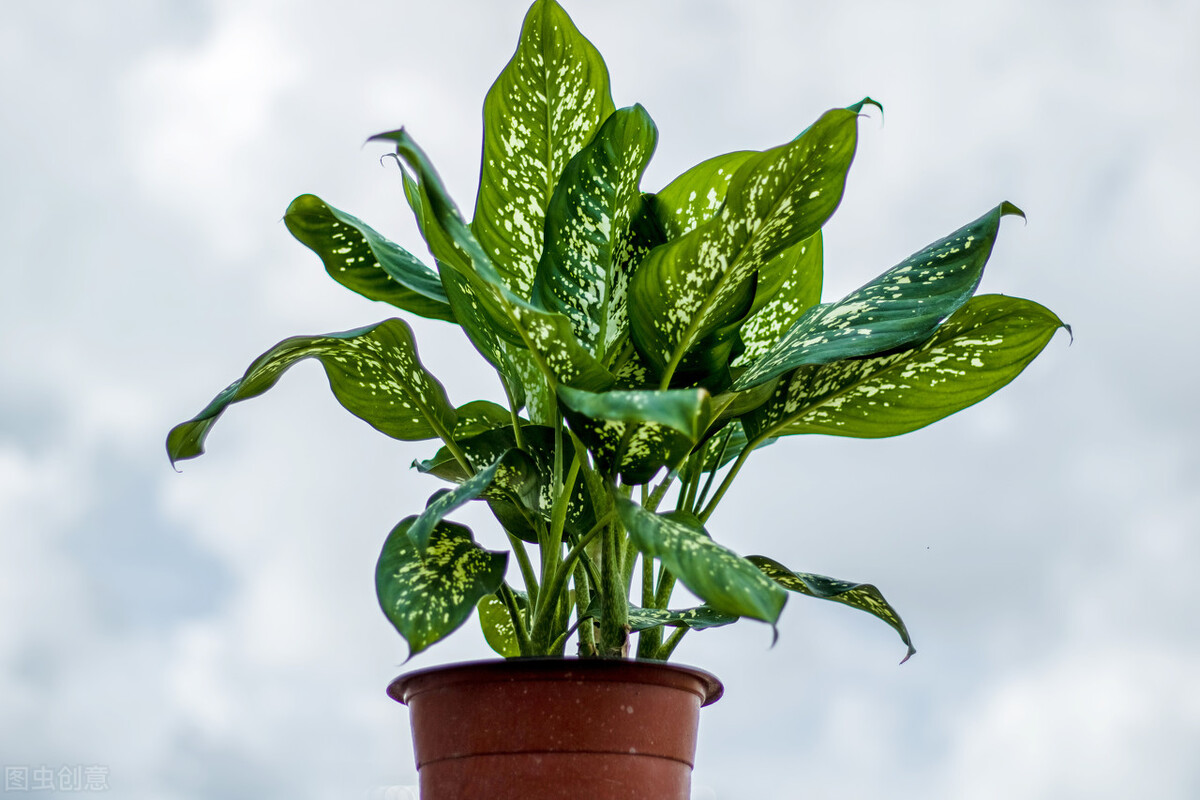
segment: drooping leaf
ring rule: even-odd
[[[424,551],[435,528],[450,512],[473,500],[478,499],[487,491],[500,492],[501,496],[517,498],[526,505],[532,505],[535,500],[539,479],[536,466],[528,455],[519,450],[511,449],[502,454],[452,490],[444,492],[431,501],[409,529],[409,535],[420,552]]]
[[[657,131],[647,112],[639,105],[616,111],[606,120],[590,143],[569,161],[555,190],[546,216],[545,241],[533,289],[533,297],[549,310],[568,315],[581,342],[600,358],[627,333],[628,321],[626,305],[629,274],[621,269],[623,244],[630,238],[629,227],[642,202],[639,183],[657,142]]]
[[[543,245],[544,220],[556,183],[570,159],[585,145],[614,110],[606,65],[594,46],[582,36],[564,10],[553,0],[536,0],[527,12],[516,52],[489,91],[484,103],[484,144],[480,183],[471,230],[502,275],[507,287],[522,299],[528,300]]]
[[[533,305],[510,289],[459,214],[425,155],[405,131],[400,130],[370,137],[374,140],[389,140],[395,142],[399,156],[414,170],[427,200],[431,217],[466,258],[469,267],[456,267],[476,296],[479,307],[491,320],[510,342],[522,344],[531,352],[545,378],[553,383],[591,390],[600,390],[612,385],[614,378],[574,335],[569,318],[562,314],[548,312]]]
[[[827,363],[846,358],[869,356],[926,339],[975,292],[994,243],[1002,216],[1023,214],[1007,201],[966,226],[918,252],[838,302],[812,308],[772,347],[751,364],[738,380],[735,388],[748,388],[782,374],[798,366]]]
[[[628,620],[631,630],[640,631],[662,626],[675,627],[686,627],[692,629],[702,629],[727,625],[737,621],[737,616],[720,612],[707,605],[703,605],[693,608],[674,611],[664,609],[629,607]]]
[[[1039,354],[1059,327],[1066,327],[1054,313],[1031,301],[999,295],[980,295],[969,300],[927,340],[915,347],[868,358],[837,361],[829,364],[800,367],[780,383],[770,401],[742,419],[750,436],[820,433],[865,438],[893,436],[913,431],[976,403],[1009,383]]]
[[[565,408],[568,421],[595,457],[602,470],[620,474],[627,483],[639,484],[650,480],[660,468],[677,464],[699,440],[711,419],[711,399],[704,389],[628,391],[616,390],[600,393],[586,392],[560,387],[559,396]]]
[[[516,632],[510,613],[502,600],[495,594],[488,594],[479,601],[477,608],[482,631],[486,641],[493,650],[504,658],[515,658],[521,655]],[[518,607],[523,611],[528,603],[526,592],[514,591]]]
[[[902,663],[916,652],[902,619],[874,585],[847,582],[818,575],[792,571],[770,558],[752,555],[746,558],[768,576],[789,591],[844,604],[866,612],[884,621],[896,631],[908,649]]]
[[[371,300],[383,301],[426,318],[455,321],[439,276],[411,254],[353,216],[329,205],[315,195],[305,194],[292,201],[284,215],[285,224],[294,237],[320,257],[329,275],[343,285]]]
[[[676,517],[655,514],[624,498],[617,498],[617,511],[631,538],[632,544],[646,557],[657,558],[690,590],[716,611],[740,617],[744,616],[762,620],[774,625],[786,601],[786,593],[750,562],[712,540],[703,528],[688,524]]]
[[[689,350],[716,329],[737,321],[753,298],[753,281],[759,269],[784,250],[815,234],[840,202],[847,171],[855,152],[857,114],[851,109],[837,109],[827,112],[799,138],[790,143],[752,156],[741,165],[728,187],[726,199],[718,214],[683,236],[649,253],[629,287],[632,339],[656,375],[671,374]]]
[[[447,522],[437,524],[423,553],[412,543],[408,531],[418,518],[410,516],[398,524],[388,536],[376,566],[377,596],[384,613],[408,643],[411,657],[449,634],[466,621],[482,597],[496,592],[504,578],[508,555],[482,549],[474,541],[472,532],[463,526]]]
[[[168,435],[167,450],[172,462],[202,455],[209,431],[229,405],[263,394],[295,363],[311,357],[321,361],[336,399],[349,411],[387,435],[404,441],[448,437],[456,422],[456,412],[447,399],[441,384],[420,364],[410,328],[402,320],[392,319],[367,327],[326,335],[293,337],[280,342],[253,362],[243,376],[226,388],[195,417],[174,427]]]

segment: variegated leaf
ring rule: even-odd
[[[984,399],[1011,381],[1039,354],[1059,327],[1066,327],[1054,313],[1032,301],[998,295],[975,296],[939,328],[933,337],[913,348],[862,359],[848,359],[825,365],[801,367],[780,384],[770,401],[742,419],[751,437],[819,433],[865,438],[894,436],[916,430]]]
[[[681,174],[655,195],[654,210],[658,221],[668,240],[679,238],[714,217],[724,204],[729,185],[738,168],[757,153],[753,151],[739,151],[714,157],[700,163]]]
[[[371,300],[383,301],[426,318],[455,321],[439,276],[411,254],[386,238],[356,217],[330,206],[314,195],[304,194],[292,201],[284,215],[285,224],[294,237],[320,257],[329,275],[343,285]]]
[[[770,558],[752,555],[746,558],[765,574],[789,591],[844,604],[866,612],[884,621],[896,631],[908,649],[902,663],[916,652],[903,620],[874,585],[848,582],[817,575],[792,571]]]
[[[229,405],[263,394],[275,385],[285,371],[301,360],[314,357],[323,364],[334,396],[349,411],[387,435],[403,440],[448,438],[458,418],[440,383],[421,366],[410,328],[400,319],[391,319],[365,328],[316,336],[293,337],[280,342],[253,362],[242,377],[230,385],[195,417],[174,427],[168,435],[167,448],[172,463],[201,455],[209,431]]]
[[[531,505],[535,502],[539,479],[536,466],[528,455],[519,450],[510,449],[458,485],[455,489],[443,492],[431,499],[426,508],[409,529],[409,536],[422,553],[428,545],[429,538],[437,525],[452,511],[473,500],[478,499],[489,490],[495,495],[498,491],[499,496],[517,498],[524,504]]]
[[[505,427],[512,424],[512,417],[509,410],[495,403],[483,400],[476,400],[468,403],[456,409],[457,419],[452,433],[455,440],[467,438],[493,429]]]
[[[720,612],[707,605],[703,605],[693,608],[675,611],[664,609],[629,607],[628,622],[632,631],[640,631],[662,626],[675,627],[686,627],[690,629],[701,629],[724,626],[737,621],[740,617]]]
[[[517,333],[538,364],[540,370],[552,383],[599,391],[612,385],[614,378],[574,335],[569,318],[560,313],[551,313],[536,307],[509,289],[493,264],[459,214],[425,155],[404,130],[398,130],[370,138],[395,142],[398,154],[416,173],[429,207],[429,217],[437,222],[446,236],[465,257],[469,267],[455,267],[476,294],[482,313],[501,315],[496,321],[498,328],[506,326]]]
[[[484,550],[475,543],[472,532],[466,527],[446,522],[437,525],[424,552],[419,552],[407,534],[417,517],[409,517],[397,525],[388,536],[376,566],[376,590],[382,610],[408,643],[411,657],[451,633],[466,621],[481,598],[496,591],[503,580],[507,564],[507,554]]]
[[[552,428],[534,425],[522,425],[523,451],[531,458],[537,473],[536,500],[530,499],[528,506],[549,521],[553,503],[554,436]],[[518,446],[511,427],[499,427],[475,436],[458,440],[457,444],[473,465],[489,464],[505,452]],[[485,490],[482,496],[488,499],[490,508],[507,530],[527,541],[538,542],[536,532],[525,518],[526,510],[518,507],[506,493]],[[595,525],[596,517],[582,481],[578,481],[573,492],[566,519],[567,532],[582,536]],[[413,463],[418,470],[455,483],[462,483],[468,476],[448,449],[443,446],[430,460]],[[574,447],[567,437],[563,442],[563,462],[568,465],[574,460]]]
[[[655,391],[614,391],[591,393],[560,387],[559,396],[565,408],[568,421],[593,454],[602,470],[610,474],[620,474],[625,483],[638,484],[647,482],[664,466],[671,467],[679,463],[701,436],[711,419],[711,402],[708,392],[702,389]]]
[[[528,300],[543,245],[544,219],[554,188],[569,160],[586,144],[614,109],[605,62],[590,42],[581,35],[564,10],[553,0],[536,0],[527,13],[516,52],[485,98],[483,161],[472,231],[501,273],[508,288],[523,299]]]
[[[821,227],[840,201],[847,172],[855,151],[857,113],[851,109],[837,109],[827,112],[797,140],[751,157],[741,165],[729,186],[725,202],[716,216],[683,236],[651,252],[633,278],[629,292],[632,339],[657,376],[671,375],[687,352],[717,328],[736,322],[753,299],[753,280],[758,270],[783,250],[810,237]]]
[[[615,343],[624,339],[628,328],[626,301],[629,274],[622,269],[622,244],[628,240],[630,224],[642,203],[639,182],[654,151],[658,133],[651,118],[640,105],[614,112],[604,123],[591,142],[571,159],[556,187],[546,217],[544,249],[539,262],[533,292],[534,299],[549,310],[561,312],[571,319],[577,336],[598,357],[603,358]]]
[[[1023,213],[1007,201],[966,226],[918,252],[838,302],[811,308],[778,342],[747,368],[737,381],[736,388],[748,388],[802,366],[876,354],[928,338],[940,324],[974,293],[990,254],[1003,216]]]
[[[495,593],[482,597],[477,606],[482,632],[487,643],[495,652],[505,658],[515,658],[521,655],[520,649],[513,620],[503,601]],[[526,592],[514,591],[518,606],[523,610],[528,604]]]
[[[747,560],[715,542],[702,527],[687,524],[678,518],[655,514],[624,498],[617,498],[617,511],[631,538],[632,544],[646,557],[657,558],[690,590],[715,611],[741,617],[750,617],[775,624],[787,599],[785,591]]]
[[[795,244],[775,257],[760,269],[754,302],[750,314],[740,329],[741,340],[745,350],[735,363],[739,365],[749,365],[770,350],[807,310],[820,302],[823,280],[823,246],[822,233],[818,231],[807,239]]]

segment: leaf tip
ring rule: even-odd
[[[1027,223],[1028,221],[1026,214],[1016,205],[1008,201],[1003,201],[1000,205],[1000,215],[1001,217],[1009,215],[1018,216]]]
[[[878,109],[881,115],[881,127],[883,122],[884,109],[881,103],[868,96],[857,103],[847,108],[858,115],[863,115],[863,109],[868,105],[873,106]]]
[[[905,663],[917,652],[915,648],[909,643],[907,652],[905,656],[898,664],[902,665]]]

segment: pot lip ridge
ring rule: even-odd
[[[637,683],[662,683],[652,676],[674,673],[674,677],[689,677],[699,682],[702,688],[699,692],[702,706],[710,705],[722,697],[724,689],[720,679],[705,670],[672,662],[643,659],[620,659],[536,656],[455,662],[427,667],[400,675],[387,687],[387,694],[395,701],[407,705],[407,700],[419,692],[418,685],[436,679],[440,685],[470,682],[501,682],[529,678],[556,680],[573,680],[582,672],[595,676],[621,673],[619,680]]]

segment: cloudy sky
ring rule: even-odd
[[[910,436],[876,442],[807,437],[775,445],[752,460],[709,528],[736,551],[767,553],[799,569],[878,584],[904,615],[920,653],[901,668],[902,646],[885,626],[845,608],[793,598],[773,649],[765,626],[748,624],[691,635],[676,656],[722,677],[727,697],[703,713],[695,797],[776,800],[806,797],[1188,799],[1200,796],[1200,588],[1200,462],[1196,418],[1199,267],[1193,237],[1199,215],[1200,4],[1187,0],[823,2],[696,0],[566,0],[567,9],[608,60],[617,105],[644,104],[662,132],[649,190],[711,154],[784,143],[825,110],[874,96],[887,110],[861,122],[859,152],[842,206],[826,229],[826,291],[839,295],[1006,199],[1024,208],[1030,220],[1006,219],[982,289],[1038,299],[1075,327],[1074,345],[1063,332],[1015,383],[981,405]],[[387,441],[335,404],[317,364],[300,365],[269,395],[231,410],[209,441],[209,454],[173,473],[161,448],[168,427],[194,414],[264,349],[288,335],[349,329],[390,316],[387,310],[340,289],[279,221],[292,196],[312,191],[420,252],[395,171],[365,137],[404,124],[431,155],[462,207],[471,207],[478,166],[481,98],[515,46],[525,0],[344,0],[337,4],[275,0],[9,0],[0,21],[0,563],[0,765],[22,771],[99,766],[114,798],[403,798],[415,780],[405,711],[382,694],[407,653],[375,605],[372,571],[384,535],[435,487],[407,467],[431,447]],[[458,403],[499,392],[461,336],[439,323],[416,323],[424,360]],[[474,623],[409,663],[416,667],[489,655]],[[483,515],[465,514],[484,543],[501,543]]]

